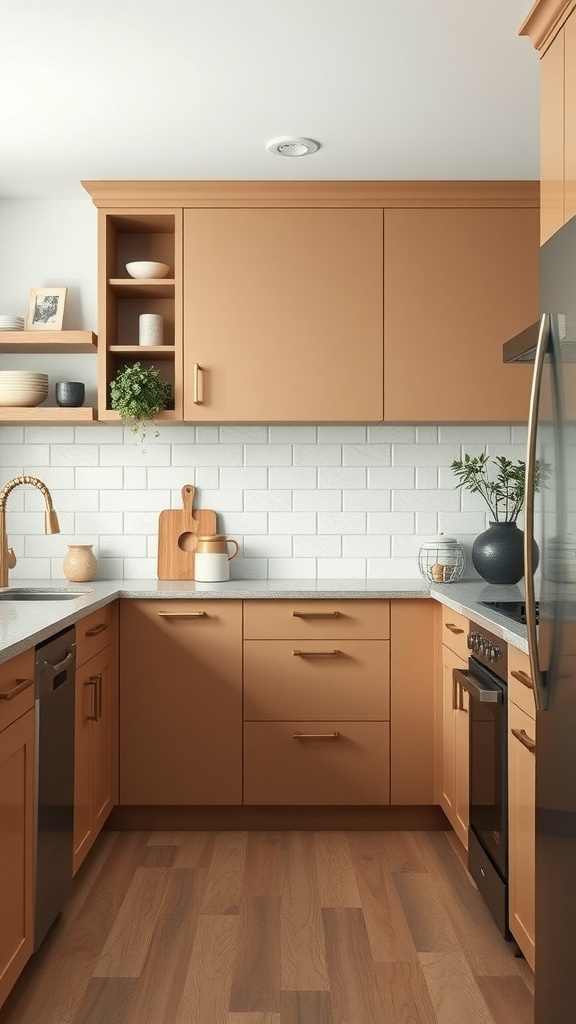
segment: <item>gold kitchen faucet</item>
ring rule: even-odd
[[[6,524],[6,505],[9,494],[17,487],[23,485],[31,485],[37,488],[43,495],[46,503],[45,522],[45,535],[59,533],[60,529],[57,515],[53,507],[52,498],[48,487],[37,477],[25,475],[14,478],[5,485],[0,492],[0,587],[7,587],[9,580],[9,570],[15,566],[17,561],[13,549],[8,547]]]

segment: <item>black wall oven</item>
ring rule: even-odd
[[[455,682],[469,692],[470,784],[470,808],[468,868],[501,933],[507,938],[511,938],[508,928],[508,811],[507,744],[507,644],[500,639],[482,628],[472,626],[468,638],[468,647],[471,652],[467,671],[454,670]]]

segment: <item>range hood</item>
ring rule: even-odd
[[[504,363],[520,362],[531,363],[535,362],[535,357],[539,331],[539,323],[535,322],[519,334],[515,336],[504,344],[503,349],[503,359]]]

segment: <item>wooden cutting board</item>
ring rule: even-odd
[[[194,580],[194,554],[198,536],[217,533],[217,516],[215,511],[206,509],[194,509],[193,504],[196,487],[186,484],[182,489],[183,509],[162,510],[159,516],[157,576],[163,580]]]

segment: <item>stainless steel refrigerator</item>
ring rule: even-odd
[[[576,1020],[576,218],[571,220],[540,248],[540,322],[504,345],[504,361],[532,361],[534,369],[529,415],[525,511],[525,575],[528,641],[536,701],[536,950],[535,1024],[575,1024]],[[532,534],[540,549],[540,572],[534,583],[531,559]],[[539,592],[539,627],[534,614],[535,585]],[[545,467],[544,480],[535,488],[535,475]]]

